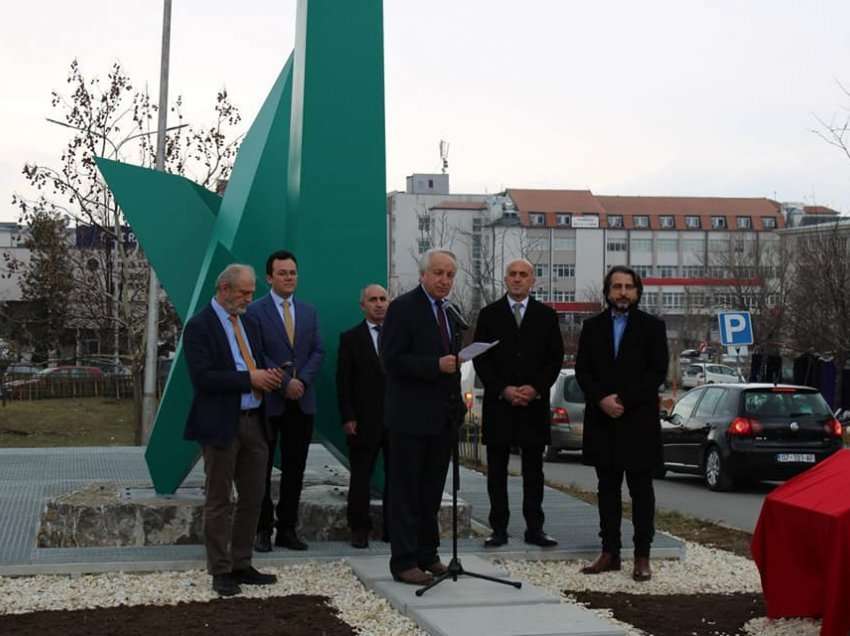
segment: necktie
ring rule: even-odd
[[[515,303],[512,308],[514,317],[517,327],[520,327],[522,320],[522,303]]]
[[[372,328],[376,333],[376,352],[380,354],[381,334],[381,325],[373,325]]]
[[[293,320],[290,311],[290,303],[289,299],[284,299],[282,304],[283,306],[283,314],[285,331],[290,342],[290,344],[294,346],[294,340],[295,336]]]
[[[450,353],[450,349],[448,327],[445,315],[442,306],[443,300],[435,300],[434,303],[436,310],[437,317],[444,353],[446,354]]]
[[[240,353],[249,371],[253,371],[257,369],[255,362],[249,350],[241,330],[240,324],[237,316],[232,314],[228,316],[228,318],[232,324]],[[253,395],[258,398],[261,398],[261,394],[257,390],[252,390]]]

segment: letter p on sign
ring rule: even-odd
[[[746,311],[739,311],[735,312],[722,312],[718,314],[720,331],[721,343],[727,346],[738,346],[751,345],[753,341],[752,325],[750,313]]]

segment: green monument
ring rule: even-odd
[[[387,270],[382,0],[298,0],[296,45],[241,145],[226,193],[222,198],[181,177],[98,158],[99,167],[183,322],[213,297],[215,276],[231,261],[252,264],[258,272],[258,296],[267,291],[264,275],[266,255],[277,249],[291,249],[299,259],[299,296],[316,305],[326,354],[317,386],[319,405],[315,425],[324,442],[339,457],[345,446],[336,405],[334,376],[339,333],[361,318],[357,304],[359,289],[369,282],[385,283]],[[200,446],[181,438],[192,392],[181,342],[163,395],[145,458],[157,493],[171,494],[179,487],[200,456]]]

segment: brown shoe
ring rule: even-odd
[[[413,585],[426,585],[432,582],[433,578],[430,574],[423,571],[419,567],[414,567],[397,573],[393,572],[392,575],[395,581]]]
[[[640,582],[649,581],[652,576],[649,557],[635,557],[633,575],[633,580]]]
[[[431,564],[422,568],[421,569],[435,576],[439,576],[446,573],[448,571],[448,567],[438,559]]]
[[[619,571],[621,568],[621,561],[620,556],[612,553],[602,552],[593,563],[581,569],[581,573],[586,574],[597,574],[609,571]]]

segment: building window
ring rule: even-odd
[[[623,252],[627,251],[627,243],[626,239],[608,239],[607,244],[607,250],[611,252]]]
[[[631,265],[630,267],[642,278],[648,278],[653,276],[653,266],[649,265]]]
[[[738,216],[736,220],[736,224],[738,229],[752,229],[752,221],[750,216]]]
[[[552,273],[554,278],[558,279],[563,278],[575,278],[575,265],[571,264],[553,264],[552,269]]]
[[[729,242],[728,238],[726,239],[709,239],[708,246],[709,252],[712,254],[728,254],[729,250]]]
[[[678,277],[678,267],[670,265],[657,265],[658,276],[661,278],[674,278]]]
[[[691,265],[687,266],[683,266],[682,271],[683,277],[688,278],[701,278],[704,274],[704,270],[703,266],[697,265]]]
[[[534,267],[535,278],[542,278],[546,275],[546,271],[549,265],[545,263],[537,263]]]
[[[546,289],[542,287],[538,287],[537,290],[533,291],[532,294],[535,299],[541,302],[546,302],[549,298]]]
[[[696,309],[700,309],[704,307],[705,303],[705,297],[704,293],[698,292],[688,293],[686,296],[686,306],[692,308]]]
[[[656,241],[657,247],[659,252],[672,253],[676,253],[677,251],[678,243],[676,239],[657,239]]]
[[[566,293],[560,290],[553,290],[551,296],[551,300],[554,302],[564,302],[564,294]]]
[[[623,219],[623,215],[608,215],[607,220],[609,228],[620,228],[624,227]]]
[[[633,226],[636,228],[649,228],[649,217],[644,215],[633,216]]]
[[[775,217],[762,217],[762,225],[765,230],[777,229],[777,222]]]
[[[570,226],[571,224],[572,215],[567,213],[556,213],[556,224],[560,226]]]
[[[482,219],[480,218],[473,218],[472,221],[472,226],[473,232],[480,232],[482,227]]]
[[[699,216],[685,216],[685,224],[686,228],[691,229],[700,229],[701,225],[701,221]]]
[[[429,239],[420,239],[418,242],[418,249],[420,254],[424,253],[431,248],[431,244]]]
[[[674,216],[670,215],[662,215],[659,217],[660,227],[663,229],[671,229],[675,228],[675,220]]]
[[[575,237],[564,237],[560,238],[554,238],[552,243],[553,245],[553,250],[560,251],[575,251],[576,247],[576,241]]]
[[[545,213],[529,213],[529,221],[531,225],[545,225]]]
[[[683,253],[690,254],[695,254],[702,255],[705,247],[705,241],[702,239],[682,239],[681,244]]]
[[[681,309],[684,305],[684,293],[680,292],[662,292],[662,306],[666,309]]]
[[[727,220],[725,216],[711,216],[711,223],[712,229],[727,229]]]
[[[631,248],[632,252],[650,252],[652,248],[652,239],[641,239],[631,238]]]
[[[418,230],[425,232],[430,232],[431,223],[430,222],[431,220],[429,216],[418,216]]]

